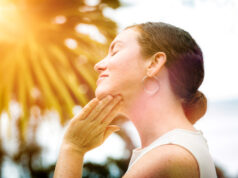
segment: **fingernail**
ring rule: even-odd
[[[120,131],[120,128],[119,128],[114,131],[115,132]]]

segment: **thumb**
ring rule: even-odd
[[[120,130],[120,127],[116,125],[109,125],[106,130],[104,134],[104,136],[103,143],[112,133]]]

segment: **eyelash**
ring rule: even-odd
[[[112,53],[111,56],[113,56],[119,51],[116,51]]]

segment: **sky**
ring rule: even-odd
[[[119,32],[125,27],[133,24],[151,21],[153,22],[159,21],[166,22],[184,29],[192,35],[202,49],[204,57],[205,77],[200,89],[207,97],[209,101],[232,100],[238,100],[238,84],[237,80],[238,74],[238,47],[237,43],[238,39],[238,1],[234,0],[157,0],[122,0],[121,2],[128,5],[115,10],[109,8],[104,11],[104,15],[116,21],[119,25]]]

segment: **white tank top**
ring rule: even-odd
[[[158,138],[149,145],[143,149],[139,148],[133,149],[127,172],[131,167],[137,161],[145,154],[152,149],[158,146],[166,144],[174,144],[179,145],[185,148],[191,152],[196,159],[198,163],[200,174],[200,178],[217,178],[215,167],[214,163],[210,155],[206,139],[204,138],[202,133],[200,130],[196,131],[187,130],[183,129],[175,129],[173,130],[168,132]]]

